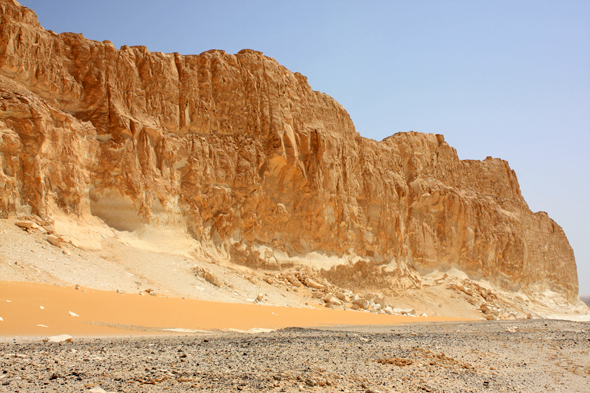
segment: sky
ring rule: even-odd
[[[21,4],[33,9],[43,27],[58,32],[75,32],[98,41],[111,40],[118,48],[123,45],[144,45],[152,51],[198,54],[211,49],[222,49],[231,54],[245,48],[260,50],[292,71],[304,74],[313,89],[329,94],[347,109],[361,136],[379,140],[400,131],[415,131],[442,134],[462,159],[484,159],[487,155],[507,160],[517,175],[523,195],[532,211],[545,211],[564,229],[576,257],[581,295],[590,295],[590,18],[590,1],[499,0],[491,1],[438,0],[434,1],[270,0],[124,0],[81,1],[77,0],[19,0]]]

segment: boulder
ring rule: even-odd
[[[63,241],[59,236],[53,235],[47,235],[46,238],[47,241],[51,244],[57,247],[61,247],[63,242]]]
[[[287,279],[290,284],[296,287],[301,287],[302,285],[302,283],[293,275],[287,275],[286,279]]]
[[[341,292],[337,292],[335,295],[338,299],[344,302],[349,302],[351,301],[350,297],[345,294],[346,293]]]
[[[15,225],[24,229],[30,229],[38,226],[37,225],[35,222],[26,220],[15,221]]]
[[[342,303],[339,299],[332,295],[325,296],[324,299],[323,299],[326,304],[333,305],[342,305]]]
[[[326,287],[311,278],[303,276],[301,278],[302,283],[308,287],[315,289],[323,290]]]
[[[357,299],[352,301],[352,304],[355,305],[361,309],[368,309],[370,304],[369,303],[366,299],[360,298]]]

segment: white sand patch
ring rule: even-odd
[[[207,331],[203,330],[188,329],[182,328],[166,328],[162,330],[166,331],[180,333],[207,333]]]
[[[259,328],[252,328],[247,330],[243,330],[230,328],[231,329],[225,329],[228,331],[237,332],[239,333],[250,334],[267,333],[273,331],[277,329]]]
[[[191,258],[196,249],[201,249],[201,244],[190,236],[183,227],[160,227],[148,225],[142,225],[133,232],[116,231],[117,238],[124,244],[150,252],[163,253]]]
[[[457,269],[454,267],[446,271],[443,271],[435,270],[427,274],[422,276],[423,278],[427,278],[435,280],[442,278],[445,274],[449,277],[459,280],[469,279],[469,276],[464,272]]]
[[[115,233],[99,219],[93,216],[87,216],[83,219],[74,219],[73,217],[55,213],[53,217],[54,219],[54,227],[55,233],[65,241],[70,243],[81,250],[90,251],[94,251],[101,250],[103,240],[109,237],[114,237]]]
[[[252,248],[260,253],[260,255],[269,262],[279,263],[279,265],[290,264],[311,267],[317,269],[324,269],[329,270],[331,267],[345,264],[358,262],[361,258],[355,255],[345,255],[342,257],[335,255],[330,255],[320,252],[310,252],[306,254],[302,254],[290,256],[289,254],[280,250],[273,250],[272,248],[260,245],[253,245]]]

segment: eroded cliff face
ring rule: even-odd
[[[134,231],[144,225],[182,226],[205,247],[216,251],[216,256],[253,267],[276,268],[299,261],[323,269],[325,277],[340,284],[400,289],[420,286],[419,273],[454,267],[508,289],[531,291],[554,290],[575,301],[578,289],[574,254],[561,228],[544,213],[531,213],[521,195],[516,176],[504,160],[489,158],[483,161],[461,160],[440,134],[398,133],[380,142],[360,137],[344,108],[329,96],[312,90],[303,75],[292,72],[258,51],[244,50],[233,56],[217,49],[193,56],[149,52],[145,47],[115,47],[109,42],[95,42],[73,33],[56,34],[42,29],[32,11],[11,0],[0,0],[0,162],[0,214],[35,214],[50,222],[58,212],[83,217],[96,216],[116,230]]]

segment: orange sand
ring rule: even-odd
[[[201,330],[224,329],[278,328],[299,326],[304,327],[335,325],[385,325],[409,322],[446,321],[459,319],[439,317],[417,317],[395,316],[340,310],[298,308],[212,302],[189,299],[144,296],[87,289],[83,291],[68,287],[16,282],[0,282],[0,326],[0,336],[46,336],[64,334],[81,336],[168,334],[161,328],[177,328]],[[69,311],[76,313],[79,317],[70,316]]]

